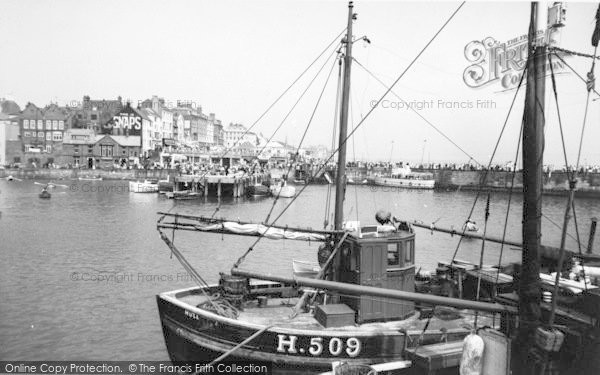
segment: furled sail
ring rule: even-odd
[[[280,226],[268,225],[260,223],[253,223],[201,217],[175,214],[163,213],[163,219],[166,217],[174,217],[175,221],[166,222],[160,219],[157,226],[164,229],[174,229],[196,231],[249,236],[259,236],[271,239],[282,239],[308,241],[325,241],[336,232],[332,231],[313,230],[309,228],[295,228],[284,226]]]

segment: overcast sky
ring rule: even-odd
[[[135,101],[158,95],[173,103],[182,100],[201,105],[205,113],[214,112],[226,125],[232,121],[250,126],[269,105],[346,26],[347,2],[265,1],[158,1],[0,0],[0,96],[15,100],[22,106],[30,101],[42,107],[52,101],[62,104],[75,104],[88,94],[94,99],[123,97]],[[502,43],[524,35],[528,30],[530,4],[525,2],[468,2],[393,90],[407,102],[431,104],[418,112],[446,134],[479,162],[487,163],[515,91],[506,91],[498,81],[479,88],[468,87],[464,82],[463,73],[471,63],[465,58],[465,45],[491,37]],[[387,85],[394,81],[458,6],[455,2],[405,2],[357,1],[354,37],[367,35],[372,43],[355,42],[354,57]],[[406,109],[378,108],[365,121],[350,144],[349,159],[467,162],[468,157],[436,132],[419,117]],[[566,68],[556,79],[570,164],[575,162],[587,94],[584,84]],[[568,3],[566,27],[562,29],[561,47],[592,54],[591,40],[597,3]],[[332,64],[331,59],[275,138],[293,143],[300,139]],[[307,145],[330,145],[334,115],[334,101],[338,73],[334,70],[305,141]],[[369,111],[372,101],[379,99],[386,89],[354,63],[352,87],[352,117],[355,124]],[[266,137],[272,133],[326,59],[321,59],[296,87],[254,128]],[[581,162],[600,165],[600,100],[591,101]],[[548,115],[545,163],[558,165],[563,163],[554,99],[548,79],[546,101]],[[514,159],[523,108],[522,92],[509,120],[508,128],[495,160],[500,164]],[[591,66],[591,59],[571,57],[566,61],[584,76]],[[386,103],[389,108],[398,98],[388,94]]]

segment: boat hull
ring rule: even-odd
[[[253,340],[235,351],[226,361],[235,361],[255,364],[267,362],[272,364],[276,373],[317,373],[331,370],[332,361],[342,361],[354,364],[371,364],[402,360],[407,337],[409,342],[416,343],[416,338],[423,333],[423,343],[439,341],[442,334],[441,330],[430,329],[425,332],[421,330],[411,330],[404,332],[394,329],[357,330],[347,327],[343,329],[316,327],[309,329],[297,329],[275,326],[268,329]],[[199,293],[199,287],[186,290],[164,293],[156,297],[167,350],[172,361],[209,363],[261,329],[266,327],[220,316],[181,301],[179,297],[188,293]],[[466,330],[446,332],[448,340],[460,339],[466,335]],[[206,291],[210,294],[217,290],[215,286]]]
[[[270,189],[266,186],[262,185],[258,184],[260,185],[254,185],[248,186],[247,193],[248,196],[267,196],[271,194]]]
[[[373,184],[380,186],[392,187],[412,189],[434,189],[435,180],[426,180],[410,179],[398,178],[380,177],[376,177]]]

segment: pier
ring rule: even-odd
[[[174,177],[173,188],[174,193],[187,191],[193,193],[200,193],[205,197],[213,194],[217,197],[221,197],[225,194],[230,195],[235,198],[244,196],[248,186],[261,183],[268,179],[268,174],[256,174],[250,176],[244,175],[240,176],[230,175],[182,175]]]

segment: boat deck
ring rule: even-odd
[[[263,326],[273,325],[280,328],[315,330],[350,331],[354,333],[358,331],[371,332],[397,332],[402,329],[408,331],[421,331],[427,323],[427,319],[420,319],[418,311],[405,319],[383,322],[375,322],[337,327],[325,328],[318,322],[310,312],[302,312],[292,319],[290,317],[292,310],[299,298],[269,298],[267,306],[259,307],[256,300],[246,302],[243,309],[239,313],[237,320]],[[444,329],[448,331],[457,330],[463,330],[467,326],[473,326],[474,320],[473,312],[465,310],[465,311],[452,310],[450,315],[454,315],[455,319],[444,319],[444,314],[431,317],[427,330],[437,330]],[[181,301],[194,307],[208,300],[204,295],[190,294],[177,298]],[[493,320],[490,318],[486,324],[491,325]],[[480,325],[483,319],[480,315],[479,319]]]

